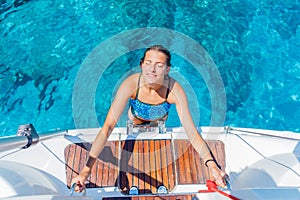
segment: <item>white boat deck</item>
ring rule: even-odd
[[[225,145],[226,165],[225,172],[230,176],[230,190],[225,188],[225,192],[241,199],[300,199],[300,143],[299,134],[295,133],[287,132],[287,134],[275,131],[267,131],[251,129],[230,130],[229,132],[223,128],[213,128],[203,127],[203,137],[206,139],[221,140]],[[67,145],[80,142],[92,142],[94,139],[99,129],[68,130],[68,135],[62,134],[45,139],[34,145],[26,149],[14,149],[0,152],[0,183],[2,187],[0,189],[0,199],[78,199],[78,196],[83,199],[100,199],[106,197],[124,196],[117,187],[89,188],[84,198],[79,194],[70,195],[70,190],[67,186],[65,158],[64,150]],[[172,133],[163,134],[149,133],[139,134],[128,136],[123,128],[117,128],[109,139],[111,141],[119,139],[124,140],[129,137],[140,140],[145,139],[183,139],[187,136],[182,132],[182,128],[174,129]],[[192,184],[182,185],[178,184],[171,193],[175,195],[188,194],[196,194],[198,199],[230,199],[216,192],[210,193],[199,193],[198,190],[204,190],[208,188],[203,184]]]

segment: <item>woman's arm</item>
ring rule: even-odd
[[[85,188],[85,182],[89,176],[92,168],[98,156],[103,149],[107,140],[119,119],[129,99],[132,95],[135,90],[134,82],[134,78],[132,75],[123,82],[118,90],[114,100],[109,110],[102,128],[98,133],[92,145],[87,162],[83,169],[81,171],[79,175],[72,180],[72,184],[76,183],[75,191],[80,192]]]
[[[225,186],[225,183],[223,179],[225,173],[220,170],[217,165],[212,156],[209,148],[204,140],[198,132],[195,126],[191,115],[189,110],[187,98],[185,93],[182,87],[176,82],[175,82],[171,92],[170,99],[170,103],[174,103],[176,105],[176,109],[180,120],[185,131],[191,143],[195,149],[199,154],[204,161],[206,166],[209,167],[211,178],[214,178],[217,182],[217,184],[223,187]]]

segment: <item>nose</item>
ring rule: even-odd
[[[154,63],[152,66],[151,64],[151,70],[152,72],[156,72],[156,67]]]

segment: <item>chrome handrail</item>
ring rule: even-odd
[[[13,136],[4,137],[0,139],[0,152],[9,150],[14,149],[25,149],[39,142],[40,141],[45,140],[52,137],[60,135],[65,135],[67,131],[57,131],[44,133],[38,134],[32,124],[28,124],[24,125],[20,125],[18,129],[17,134]]]
[[[8,137],[2,138],[0,140],[0,152],[13,149],[22,148],[26,147],[28,144],[28,140],[27,136],[10,136],[12,137]]]

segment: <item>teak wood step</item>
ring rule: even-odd
[[[108,141],[97,159],[95,164],[92,169],[91,175],[89,179],[89,184],[85,185],[89,188],[94,187],[106,187],[113,186],[117,187],[126,195],[132,186],[137,186],[139,194],[153,194],[157,193],[157,188],[162,185],[166,187],[169,192],[172,191],[177,184],[205,184],[206,180],[209,179],[208,168],[204,165],[203,161],[188,140],[177,140],[164,139],[156,140],[136,140],[114,141]],[[76,143],[68,145],[65,149],[66,171],[67,186],[70,187],[72,178],[78,175],[85,164],[91,147],[91,143]],[[217,140],[206,140],[207,143],[211,150],[213,155],[221,168],[225,169],[225,158],[224,143]]]

